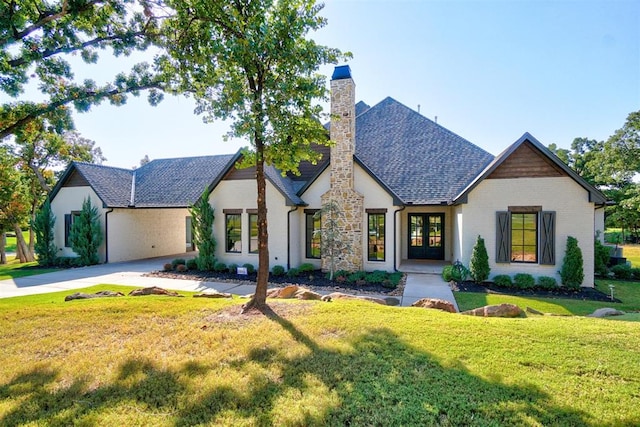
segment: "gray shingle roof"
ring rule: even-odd
[[[215,156],[208,156],[154,160],[136,170],[135,207],[186,207],[192,205],[202,193],[206,187],[221,178],[221,174],[226,170],[235,155],[217,155]]]
[[[265,175],[280,191],[287,199],[287,205],[305,205],[305,203],[296,193],[296,187],[300,189],[300,183],[295,183],[293,180],[286,176],[282,176],[278,169],[271,165],[265,166]]]
[[[74,168],[87,180],[103,203],[104,207],[126,207],[129,203],[131,192],[131,182],[133,171],[131,170],[93,164],[78,162],[73,162],[69,169],[70,171]],[[57,193],[58,187],[56,187],[53,194]],[[64,176],[60,181],[64,181]]]
[[[356,117],[356,157],[364,165],[405,204],[439,204],[448,203],[466,187],[495,157],[491,154],[407,107],[389,97]]]

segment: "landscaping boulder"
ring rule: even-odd
[[[124,296],[124,293],[111,291],[105,290],[107,291],[100,291],[93,294],[88,294],[79,292],[69,295],[65,297],[65,301],[69,301],[79,299],[88,299],[108,297],[117,297]]]
[[[228,293],[223,293],[213,290],[215,291],[211,291],[203,292],[198,294],[194,294],[193,297],[198,298],[232,298],[232,294]]]
[[[295,298],[303,300],[321,300],[322,296],[322,295],[318,293],[304,288],[300,288],[295,294]]]
[[[461,314],[484,317],[502,317],[506,318],[525,317],[525,313],[517,305],[511,304],[502,304],[498,305],[492,305],[486,306],[463,312]]]
[[[592,313],[586,316],[588,317],[601,318],[605,317],[622,315],[627,314],[624,312],[613,308],[605,307],[606,308],[601,308],[596,310]]]
[[[385,300],[378,298],[366,296],[360,296],[342,293],[340,292],[333,292],[333,293],[326,295],[322,297],[322,301],[331,301],[335,299],[351,299],[368,301],[383,305],[387,305]]]
[[[283,288],[275,288],[267,290],[267,298],[273,298],[288,299],[293,298],[295,294],[300,288],[296,285],[289,285]]]
[[[454,305],[450,302],[442,299],[432,298],[423,298],[413,303],[411,307],[420,307],[424,308],[437,309],[452,313],[456,313],[457,311]]]
[[[169,291],[159,287],[154,286],[152,287],[143,288],[134,290],[129,293],[129,296],[134,296],[155,295],[161,295],[179,297],[183,297],[183,296],[174,291]]]

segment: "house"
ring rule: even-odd
[[[331,111],[334,118],[328,127],[334,146],[318,146],[324,157],[315,165],[303,161],[299,175],[283,175],[272,166],[266,167],[270,264],[291,268],[307,262],[326,269],[328,259],[321,259],[319,230],[325,225],[316,213],[331,200],[341,209],[340,234],[351,243],[349,253],[339,258],[339,270],[396,270],[409,260],[459,261],[468,266],[477,235],[485,239],[492,275],[522,273],[558,277],[568,235],[577,238],[584,257],[585,286],[593,286],[594,234],[603,230],[605,197],[569,168],[528,132],[496,157],[389,97],[371,107],[355,100],[355,85],[348,65],[336,68],[331,81]],[[57,225],[56,244],[64,255],[73,255],[65,242],[69,225],[87,195],[101,208],[100,214],[106,238],[101,251],[102,260],[109,262],[172,254],[191,249],[189,209],[206,186],[211,189],[210,202],[215,211],[214,234],[218,243],[216,257],[227,264],[257,263],[257,226],[255,169],[236,169],[241,153],[233,155],[156,160],[134,171],[73,162],[52,193],[52,207],[56,216],[66,220]]]

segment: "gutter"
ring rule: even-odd
[[[287,212],[287,272],[291,267],[290,259],[291,255],[290,226],[290,214],[298,210],[298,206],[295,206],[295,207]]]
[[[398,244],[397,235],[397,213],[402,211],[406,209],[406,205],[403,205],[400,209],[396,209],[394,212],[394,235],[393,256],[393,269],[394,271],[398,271],[396,263],[397,261],[397,248]]]
[[[109,210],[105,212],[105,263],[106,265],[109,261],[109,252],[108,235],[109,237],[108,230],[108,215],[109,213],[113,212],[114,208],[110,208]]]

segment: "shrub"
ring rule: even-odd
[[[468,277],[469,275],[469,271],[461,262],[457,261],[453,264],[452,273],[452,279],[457,282],[461,282],[465,281]]]
[[[443,267],[442,274],[442,278],[447,282],[449,282],[453,280],[453,265],[445,265],[447,266]]]
[[[512,287],[513,283],[511,277],[508,275],[498,275],[494,276],[493,281],[496,286],[503,287]]]
[[[198,269],[197,258],[194,258],[187,260],[186,265],[187,269],[190,270],[196,270]]]
[[[72,249],[78,256],[80,265],[90,265],[97,264],[99,260],[98,250],[103,240],[103,236],[100,221],[100,216],[96,207],[92,205],[90,198],[88,197],[83,201],[81,213],[72,221],[69,237],[69,241]]]
[[[186,263],[185,259],[179,258],[172,260],[171,264],[172,264],[173,269],[176,269],[178,265],[186,265]]]
[[[243,264],[243,267],[247,269],[247,273],[249,274],[253,274],[255,271],[255,267],[250,263],[247,263]]]
[[[215,262],[214,267],[214,271],[219,272],[223,272],[227,271],[227,265],[223,262]]]
[[[567,241],[565,255],[560,273],[562,284],[566,287],[572,289],[578,289],[581,285],[584,279],[583,262],[582,252],[581,251],[577,239],[571,236],[567,236]]]
[[[49,266],[54,265],[56,261],[57,251],[54,241],[54,232],[56,217],[52,214],[49,198],[47,198],[43,206],[38,212],[32,222],[32,228],[35,234],[35,241],[34,248],[39,264],[45,266]]]
[[[295,268],[290,268],[287,272],[287,276],[292,278],[295,277],[299,276],[300,272],[299,269]]]
[[[339,279],[344,282],[349,275],[349,274],[350,273],[345,270],[338,270],[333,274],[334,279],[338,281]],[[326,276],[327,279],[331,278],[330,277],[330,273],[327,273]]]
[[[197,269],[203,271],[210,271],[215,270],[216,258],[212,255],[204,255],[201,251],[196,259],[197,265]]]
[[[630,266],[626,264],[619,264],[612,267],[611,270],[616,278],[619,279],[626,280],[631,279],[633,275],[632,270]]]
[[[539,276],[537,280],[537,286],[540,288],[545,289],[549,289],[549,290],[557,288],[557,282],[555,278],[554,277],[544,276]]]
[[[474,245],[469,268],[470,274],[475,283],[481,283],[489,278],[490,272],[489,260],[484,240],[479,234]]]
[[[80,263],[78,258],[74,257],[57,257],[55,260],[55,265],[61,268],[69,268],[73,267],[80,266]]]
[[[631,268],[632,278],[636,280],[640,280],[640,268]]]
[[[524,273],[519,273],[514,276],[514,283],[515,287],[522,289],[532,289],[535,285],[535,281],[534,277],[530,274]]]
[[[594,270],[596,275],[603,276],[607,276],[608,272],[607,264],[609,263],[610,253],[610,248],[604,245],[599,241],[598,236],[596,236],[594,244]]]
[[[366,279],[366,273],[363,271],[356,271],[349,274],[346,279],[348,283],[354,284],[357,282],[362,281]]]
[[[228,265],[227,269],[229,273],[233,274],[237,274],[237,272],[238,264],[232,263]]]
[[[383,282],[383,286],[391,289],[395,289],[399,284],[402,279],[403,275],[403,273],[399,272],[393,272],[388,275],[388,279],[387,280]]]
[[[194,205],[190,207],[189,211],[192,217],[192,226],[193,240],[199,252],[198,263],[198,268],[203,271],[209,271],[215,268],[215,255],[216,241],[213,235],[214,211],[209,201],[210,191],[207,186],[201,195]]]
[[[175,267],[171,264],[173,263],[165,263],[163,267],[164,271],[172,271],[174,268]]]
[[[315,269],[315,267],[310,263],[302,263],[298,268],[301,274],[302,273],[309,273],[314,271]]]
[[[367,283],[376,284],[381,284],[386,280],[388,279],[388,274],[386,271],[376,270],[374,271],[366,274],[365,279]]]
[[[187,271],[188,268],[187,267],[185,264],[178,264],[176,267],[176,271],[179,272],[183,272]]]
[[[283,276],[285,273],[285,269],[283,266],[279,265],[275,265],[272,269],[272,275],[278,277]]]

